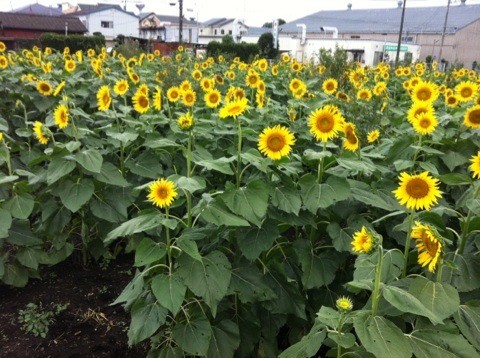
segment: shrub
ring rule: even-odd
[[[66,47],[69,47],[71,52],[75,52],[79,50],[85,51],[91,48],[97,50],[105,46],[105,37],[102,35],[85,36],[83,35],[64,35],[52,33],[43,33],[39,39],[41,44],[43,48],[48,47],[61,51]]]

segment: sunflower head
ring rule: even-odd
[[[471,170],[473,174],[472,174],[474,178],[476,178],[480,179],[480,151],[477,151],[479,152],[470,159],[471,165],[469,166],[470,172]]]
[[[372,97],[372,93],[370,89],[366,88],[361,88],[357,93],[357,99],[360,100],[366,101],[370,101]]]
[[[478,90],[478,86],[476,83],[469,81],[463,81],[456,85],[454,89],[456,94],[461,102],[467,102],[474,99],[477,94]]]
[[[145,113],[149,110],[150,106],[150,102],[148,96],[140,89],[138,89],[132,98],[132,100],[135,111],[141,114]]]
[[[351,244],[352,246],[352,252],[360,254],[367,254],[372,252],[377,244],[379,239],[379,235],[363,226],[362,226],[361,230],[354,233]]]
[[[353,303],[351,299],[345,296],[342,296],[336,300],[336,305],[337,309],[341,312],[348,312],[352,310],[353,308]]]
[[[213,89],[204,94],[204,100],[206,104],[209,108],[215,108],[219,105],[221,100],[221,96],[220,92],[216,89]]]
[[[347,150],[354,152],[359,149],[359,141],[357,136],[355,132],[355,126],[353,123],[349,123],[345,122],[343,127],[343,131],[345,134],[345,140],[343,144],[343,147]]]
[[[167,97],[170,102],[177,102],[180,98],[180,90],[178,87],[174,86],[172,87],[170,87],[167,91]]]
[[[129,87],[128,83],[125,79],[121,79],[116,82],[114,86],[114,92],[118,95],[123,96],[128,91]]]
[[[223,119],[230,117],[236,118],[240,115],[247,109],[248,109],[248,101],[245,97],[243,98],[234,100],[225,104],[224,107],[221,108],[219,113],[219,117]]]
[[[45,81],[39,81],[37,84],[36,89],[37,87],[38,92],[45,96],[47,96],[51,95],[54,91],[54,90],[52,86],[49,82]]]
[[[424,114],[434,114],[434,108],[432,104],[433,103],[426,102],[416,101],[418,102],[414,102],[410,108],[407,113],[407,118],[408,120],[412,125],[415,121],[417,116]]]
[[[150,202],[154,205],[161,208],[168,208],[172,204],[174,199],[178,196],[178,194],[175,188],[174,182],[163,178],[155,181],[149,186],[149,193],[147,197]]]
[[[155,94],[153,96],[153,105],[155,109],[156,110],[158,111],[162,109],[162,91],[161,87],[156,86],[155,88],[156,88]]]
[[[458,96],[454,94],[453,95],[447,96],[445,98],[445,103],[448,107],[453,108],[457,107],[458,106],[460,102]]]
[[[194,123],[194,119],[191,113],[187,113],[179,117],[177,123],[180,129],[184,130],[188,130],[191,129]]]
[[[480,127],[480,105],[475,105],[475,106],[468,108],[464,116],[464,122],[465,126],[470,127],[468,128],[479,129]]]
[[[371,130],[367,135],[367,139],[368,143],[373,143],[379,139],[380,134],[379,130]]]
[[[99,111],[104,111],[108,110],[111,104],[111,98],[109,86],[105,85],[101,86],[97,93],[97,99],[98,107]]]
[[[41,144],[45,145],[48,143],[49,139],[44,133],[44,128],[43,124],[39,121],[35,121],[34,124],[33,129],[34,133],[37,138],[37,139]]]
[[[280,125],[277,125],[273,127],[268,127],[264,129],[262,133],[259,135],[258,146],[259,151],[273,160],[278,160],[286,156],[288,156],[291,151],[291,146],[295,144],[295,139],[293,133],[290,132],[288,128]]]
[[[422,135],[426,135],[430,134],[434,132],[438,124],[438,121],[434,113],[430,113],[426,112],[428,113],[422,113],[416,116],[412,124],[415,131],[416,132]]]
[[[333,138],[337,137],[338,131],[342,130],[343,126],[344,120],[342,116],[338,107],[331,105],[328,105],[316,110],[310,114],[309,118],[309,122],[310,132],[316,139],[316,140],[325,142]]]
[[[202,78],[200,84],[202,90],[206,92],[211,90],[212,89],[213,89],[215,83],[213,79],[209,78]]]
[[[433,103],[439,96],[439,92],[438,87],[435,83],[427,81],[420,80],[417,84],[413,86],[412,93],[412,98],[414,101],[427,102]]]
[[[190,107],[191,107],[195,104],[196,98],[196,94],[193,90],[189,89],[190,90],[183,91],[182,94],[182,102],[185,106]]]
[[[338,87],[338,83],[335,79],[331,78],[328,78],[323,82],[322,87],[323,91],[327,94],[334,94]]]
[[[436,179],[430,176],[428,171],[415,175],[411,175],[405,172],[402,172],[399,177],[400,181],[399,187],[395,190],[393,192],[395,196],[401,205],[405,205],[408,209],[413,210],[423,209],[430,210],[431,206],[437,203],[439,198],[442,196],[442,192],[438,189],[439,181]]]
[[[68,108],[66,105],[62,104],[58,106],[57,106],[54,112],[54,117],[56,125],[61,129],[65,128],[68,126],[69,122],[69,113]]]
[[[411,235],[416,241],[416,246],[418,250],[418,263],[423,267],[427,266],[427,267],[430,272],[434,272],[438,262],[442,257],[444,242],[442,238],[434,227],[430,225],[417,222],[415,222],[415,226],[412,228]]]

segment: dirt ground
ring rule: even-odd
[[[129,316],[120,305],[110,306],[131,279],[132,258],[123,257],[112,261],[104,269],[95,263],[85,267],[69,260],[53,267],[42,270],[42,280],[31,279],[25,288],[18,289],[0,285],[0,358],[73,357],[145,357],[148,351],[146,344],[128,348],[127,330],[130,320]],[[46,310],[54,311],[60,305],[69,305],[55,318],[55,322],[51,324],[46,338],[37,337],[21,329],[22,324],[18,322],[19,310],[25,310],[28,303],[40,305]]]

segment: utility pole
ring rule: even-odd
[[[444,43],[445,36],[448,18],[450,5],[451,4],[451,0],[448,0],[447,9],[445,17],[444,24],[442,32],[441,39],[440,47],[438,61],[440,62],[442,59],[442,54]]]
[[[183,31],[183,0],[179,0],[179,43],[181,46],[183,39],[182,33]]]
[[[402,38],[404,21],[406,4],[406,0],[404,0],[403,3],[402,13],[401,18],[399,33],[398,41],[397,46],[396,56],[395,61],[395,68],[398,66],[400,50],[401,46],[401,42]]]

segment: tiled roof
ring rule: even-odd
[[[203,23],[203,26],[207,27],[212,26],[219,27],[234,21],[236,19],[232,18],[213,18]]]
[[[27,5],[13,10],[10,12],[15,13],[31,14],[35,15],[56,16],[61,16],[63,15],[62,11],[56,8],[52,7],[47,7],[37,3]]]
[[[393,8],[389,9],[365,9],[351,10],[321,11],[290,22],[280,26],[282,33],[297,33],[297,24],[306,24],[307,33],[320,33],[320,27],[336,27],[340,33],[398,33],[400,23],[402,8]],[[442,33],[447,6],[437,7],[408,7],[407,4],[405,15],[404,32],[409,33]],[[480,5],[456,5],[450,7],[446,32],[453,33],[480,19]]]
[[[161,15],[156,14],[153,12],[146,12],[144,13],[140,13],[139,16],[140,21],[146,18],[147,17],[156,16],[156,18],[162,22],[169,22],[173,24],[177,24],[179,19],[179,16]],[[199,24],[195,21],[187,20],[184,16],[183,20],[183,24],[186,25],[194,25]]]
[[[76,33],[84,33],[88,31],[80,20],[76,17],[62,16],[53,16],[35,15],[18,13],[4,12],[0,12],[0,21],[4,29],[21,29],[42,31],[49,32],[47,31],[59,32],[65,30],[65,23],[68,22],[68,31]]]
[[[126,13],[132,16],[137,17],[134,13],[126,11],[120,6],[119,5],[105,4],[100,3],[95,5],[89,4],[77,4],[81,11],[77,11],[70,14],[76,16],[87,15],[94,13],[113,9],[114,9],[118,11]]]

